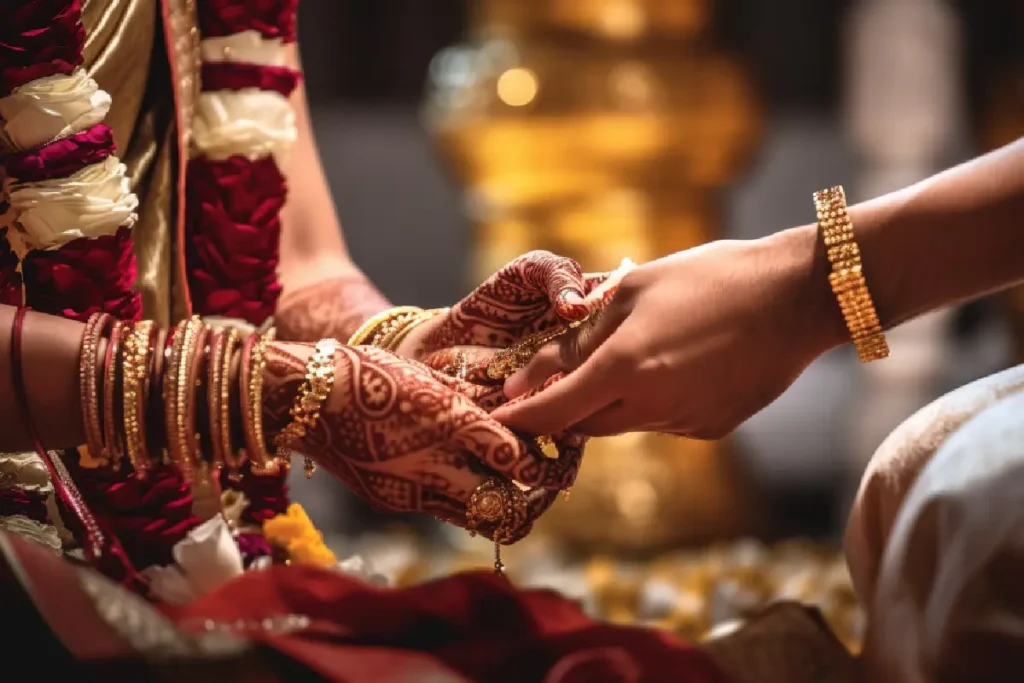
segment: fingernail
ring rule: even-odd
[[[588,316],[590,312],[585,300],[581,293],[571,288],[566,288],[560,293],[556,307],[558,315],[564,320],[572,322],[582,320]]]
[[[571,287],[568,287],[560,291],[558,298],[560,302],[568,304],[579,304],[584,302],[584,298],[581,292]]]

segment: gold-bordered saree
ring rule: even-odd
[[[198,29],[195,0],[83,0],[82,19],[87,35],[84,51],[84,68],[114,100],[105,121],[113,131],[116,145],[140,202],[133,236],[138,268],[136,287],[142,296],[145,317],[165,326],[185,316],[189,308],[183,248],[185,166],[199,81]],[[39,492],[50,497],[50,516],[59,525],[59,518],[52,503],[52,487],[45,467],[36,454],[0,454],[0,488],[16,488]],[[59,529],[19,515],[0,517],[0,529],[19,534],[58,551],[63,547]]]

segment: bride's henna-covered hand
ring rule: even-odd
[[[326,338],[338,339],[343,342],[350,338],[364,321],[391,306],[389,302],[362,273],[355,271],[347,274],[333,277],[293,290],[285,289],[279,301],[275,317],[275,324],[278,339],[289,341],[314,342]]]
[[[576,261],[543,251],[532,251],[510,262],[487,280],[446,314],[414,331],[399,348],[400,355],[421,359],[438,350],[455,347],[471,347],[504,348],[537,332],[550,329],[558,325],[583,319],[591,312],[590,303],[585,297],[606,275],[585,276]]]
[[[461,526],[466,526],[466,505],[475,489],[495,472],[529,486],[530,520],[519,532],[521,536],[529,531],[529,524],[553,502],[558,491],[571,485],[578,469],[582,448],[568,449],[557,459],[546,458],[535,445],[523,441],[497,423],[473,402],[474,386],[380,350],[367,347],[345,347],[337,355],[335,382],[316,427],[307,434],[300,450],[379,510],[427,513]],[[280,431],[290,419],[288,411],[305,376],[305,367],[312,348],[306,345],[276,343],[268,349],[264,398],[264,421],[270,433]],[[480,531],[488,536],[493,530],[483,527]]]

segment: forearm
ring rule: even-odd
[[[312,341],[328,337],[347,339],[363,321],[391,305],[351,260],[345,245],[343,233],[313,134],[304,86],[300,85],[291,96],[298,136],[283,169],[289,184],[289,197],[282,214],[279,275],[283,287],[276,322],[280,337],[287,340]],[[298,51],[293,47],[290,57],[290,66],[300,68]]]
[[[74,447],[84,442],[85,438],[81,415],[80,393],[78,383],[79,353],[84,325],[59,317],[28,312],[23,326],[21,363],[28,405],[27,409],[46,448]],[[16,310],[13,306],[0,306],[0,452],[15,452],[33,450],[31,435],[18,407],[11,370],[11,332]]]
[[[908,188],[848,208],[862,256],[864,275],[883,327],[888,328],[932,310],[1002,290],[1024,280],[1024,139],[997,151],[937,175]],[[771,238],[784,262],[803,261],[797,268],[810,276],[804,285],[814,292],[812,309],[822,320],[821,333],[825,347],[842,344],[849,338],[828,282],[829,267],[824,247],[814,225],[792,229]]]

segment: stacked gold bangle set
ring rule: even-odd
[[[140,476],[160,464],[173,464],[190,484],[200,475],[222,468],[234,473],[248,460],[255,473],[271,473],[289,467],[290,457],[308,431],[314,427],[333,385],[335,356],[342,343],[329,339],[319,342],[307,364],[306,376],[293,404],[290,424],[268,444],[262,421],[263,385],[267,346],[274,338],[274,331],[244,337],[236,330],[228,328],[213,329],[196,317],[181,321],[168,333],[150,321],[120,322],[105,314],[94,314],[85,324],[79,362],[79,374],[83,422],[89,454],[97,464],[120,468],[126,459]],[[349,342],[393,349],[416,327],[444,311],[404,307],[389,310],[365,323]],[[312,473],[312,461],[306,460],[306,472]]]
[[[889,348],[863,273],[860,248],[855,239],[853,225],[848,214],[845,193],[841,185],[827,189],[815,192],[813,197],[817,215],[817,225],[827,250],[827,256],[832,268],[829,278],[830,285],[839,305],[860,361],[866,363],[889,357]]]
[[[89,319],[84,329],[79,368],[82,414],[88,448],[93,461],[119,469],[126,460],[140,476],[159,465],[172,463],[191,484],[199,474],[225,467],[234,472],[249,458],[255,467],[268,470],[285,464],[269,456],[262,436],[261,407],[253,401],[261,396],[263,376],[260,357],[270,335],[253,335],[244,342],[251,356],[241,364],[237,382],[232,383],[234,364],[240,360],[241,336],[236,330],[213,330],[195,317],[181,322],[168,334],[150,321],[128,323],[115,321],[107,314],[96,314]],[[105,353],[99,353],[105,339]]]

